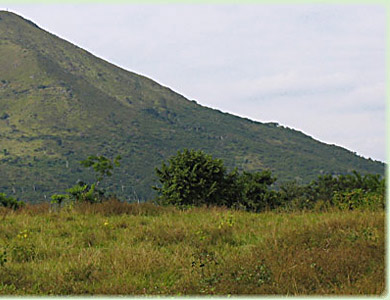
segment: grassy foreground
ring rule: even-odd
[[[217,294],[221,295],[276,294],[288,295],[353,294],[380,295],[385,289],[384,212],[352,211],[285,213],[268,212],[259,214],[216,208],[194,208],[183,211],[169,207],[158,207],[151,204],[125,204],[113,201],[100,204],[86,205],[49,212],[49,205],[29,206],[19,211],[0,210],[0,294],[11,295],[79,295],[83,294],[106,295],[126,294],[137,295],[188,295]]]

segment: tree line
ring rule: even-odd
[[[185,149],[169,159],[167,163],[162,163],[161,169],[155,169],[161,185],[154,187],[158,194],[157,202],[161,204],[171,204],[179,206],[190,206],[209,205],[224,206],[258,212],[266,210],[281,209],[285,210],[324,209],[332,207],[343,209],[370,208],[375,209],[385,207],[385,179],[378,174],[367,174],[363,176],[355,171],[351,174],[339,175],[321,175],[316,179],[305,185],[301,185],[294,181],[283,183],[277,189],[275,185],[276,179],[269,170],[258,172],[238,172],[237,168],[228,173],[221,160],[212,158],[212,156],[199,151]]]
[[[160,184],[152,187],[157,192],[156,203],[160,205],[172,205],[180,207],[199,206],[222,206],[256,212],[279,209],[286,210],[325,209],[333,207],[350,210],[359,208],[380,209],[385,208],[385,180],[380,174],[370,174],[362,175],[355,171],[351,174],[339,175],[321,175],[315,180],[303,185],[293,181],[275,185],[277,178],[268,170],[257,172],[240,172],[236,169],[229,172],[221,159],[214,158],[210,155],[200,151],[184,149],[168,159],[167,162],[163,162],[160,168],[156,168],[156,175]],[[111,176],[115,166],[119,166],[120,156],[110,159],[103,156],[93,155],[80,162],[82,166],[94,169],[96,176],[95,182],[88,184],[79,180],[76,185],[66,190],[65,194],[52,194],[52,203],[60,206],[64,203],[76,203],[81,202],[100,203],[112,197],[100,186],[100,182],[106,177]],[[0,205],[14,209],[22,207],[25,203],[12,197],[8,197],[4,194],[0,194]]]

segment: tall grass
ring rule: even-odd
[[[296,295],[379,295],[385,291],[384,250],[384,211],[350,211],[283,213],[266,212],[258,214],[221,208],[191,208],[183,211],[170,207],[159,207],[152,204],[128,204],[113,201],[105,203],[90,205],[86,204],[59,210],[43,205],[28,206],[16,212],[4,209],[0,210],[0,294],[11,295],[178,295],[234,295],[267,294]]]

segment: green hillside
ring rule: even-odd
[[[35,24],[12,13],[1,11],[0,19],[0,192],[6,192],[28,201],[42,201],[53,193],[62,191],[75,183],[76,179],[92,179],[93,174],[80,166],[79,161],[91,154],[100,154],[111,157],[119,153],[122,157],[121,166],[107,183],[110,190],[123,198],[133,200],[137,198],[146,199],[152,196],[151,186],[155,181],[154,168],[171,155],[184,148],[201,149],[225,161],[226,166],[249,170],[271,169],[280,182],[295,179],[305,182],[315,178],[322,173],[348,173],[354,169],[362,173],[384,173],[384,163],[364,159],[343,148],[322,143],[300,132],[272,123],[259,123],[202,106],[147,78],[117,67],[39,28]]]

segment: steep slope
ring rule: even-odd
[[[0,190],[27,200],[40,201],[55,192],[60,192],[72,185],[78,178],[92,179],[92,173],[80,168],[79,161],[88,155],[100,153],[109,156],[122,154],[122,166],[108,182],[110,190],[123,197],[148,199],[152,194],[150,187],[154,181],[154,168],[169,156],[186,147],[204,150],[224,160],[229,167],[251,170],[271,169],[281,181],[295,179],[307,181],[322,173],[347,173],[354,169],[364,173],[384,173],[384,164],[362,158],[343,148],[319,142],[300,132],[270,123],[262,124],[201,106],[145,77],[126,71],[100,59],[81,49],[41,29],[31,22],[9,12],[0,12]]]

